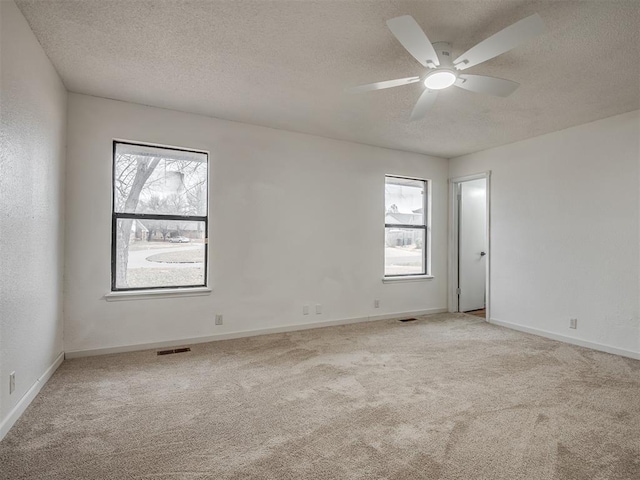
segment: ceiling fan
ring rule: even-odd
[[[391,19],[386,22],[392,33],[412,56],[428,69],[425,75],[379,82],[348,88],[350,93],[360,93],[416,83],[422,81],[426,88],[417,101],[411,114],[411,121],[423,118],[438,96],[438,91],[453,86],[474,92],[506,97],[515,91],[519,86],[518,82],[493,77],[458,73],[504,53],[524,42],[544,32],[544,24],[539,14],[534,14],[517,22],[484,40],[455,59],[451,60],[451,45],[446,42],[432,43],[412,16],[406,15]]]

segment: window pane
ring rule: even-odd
[[[425,242],[425,229],[413,229],[385,228],[385,275],[407,275],[426,274],[423,251]]]
[[[115,282],[116,289],[182,286],[205,286],[205,223],[196,221],[117,219],[116,235]]]
[[[117,143],[115,154],[115,170],[114,174],[115,202],[114,208],[116,212],[156,214],[192,215],[204,216],[207,212],[207,154],[136,145]]]
[[[424,214],[424,208],[425,182],[421,180],[416,180],[392,177],[386,177],[385,194],[385,224],[392,224],[417,225],[425,225]]]

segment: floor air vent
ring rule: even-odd
[[[404,323],[406,322],[410,322],[417,321],[417,319],[415,318],[408,318],[406,319],[400,319],[399,321]]]
[[[184,347],[182,348],[170,349],[157,351],[157,355],[165,355],[177,353],[189,352],[192,350],[188,347]]]

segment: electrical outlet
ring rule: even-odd
[[[303,315],[308,315],[309,313],[309,305],[303,305],[302,311]]]
[[[223,315],[221,314],[216,314],[215,317],[215,325],[223,325]]]
[[[322,314],[322,305],[320,304],[316,304],[315,306],[315,310],[316,314]]]
[[[11,372],[9,376],[9,393],[11,394],[14,392],[15,388],[15,372]]]
[[[374,302],[374,308],[379,308],[380,306],[380,301],[377,299],[375,299]]]
[[[569,328],[573,329],[577,329],[577,319],[575,318],[571,318]]]

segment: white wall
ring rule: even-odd
[[[63,350],[62,296],[63,248],[63,187],[67,93],[65,88],[16,5],[11,1],[1,1],[0,6],[1,28],[1,69],[0,206],[0,439],[19,414],[14,410],[28,405],[28,397],[37,390],[38,381]],[[16,371],[16,391],[9,395],[9,373]]]
[[[491,315],[493,319],[633,352],[640,352],[639,289],[639,236],[640,112],[636,111],[573,128],[450,160],[450,176],[454,177],[488,170],[492,170],[491,189]],[[570,318],[578,318],[578,327],[575,331],[568,328]]]
[[[69,110],[66,269],[65,300],[65,350],[69,352],[141,344],[390,313],[446,308],[447,160],[395,151],[82,95],[69,94]],[[213,292],[210,296],[106,302],[103,297],[110,289],[111,169],[112,142],[114,138],[207,150],[211,152],[210,221],[211,250],[210,275]],[[436,279],[383,285],[384,174],[388,173],[433,179],[433,273]],[[222,327],[213,325],[216,312],[225,315]],[[312,304],[311,315],[302,316],[302,304]],[[313,307],[317,303],[324,305],[322,315],[314,315]],[[380,298],[380,309],[373,309],[374,298]]]

